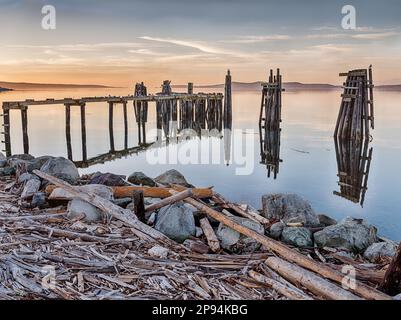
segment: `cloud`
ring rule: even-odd
[[[169,38],[161,38],[157,37],[141,36],[140,39],[152,41],[172,44],[185,47],[193,48],[205,53],[212,54],[220,54],[235,55],[235,53],[228,51],[224,49],[213,47],[208,45],[203,42],[198,41],[182,40],[175,39]]]
[[[290,40],[293,38],[292,37],[288,35],[284,35],[278,34],[276,35],[258,35],[260,36],[253,35],[240,37],[240,39],[229,40],[225,40],[221,42],[232,43],[257,43],[271,41],[275,41]]]
[[[117,42],[113,43],[105,43],[83,44],[73,44],[51,45],[7,45],[6,48],[29,49],[45,49],[62,51],[79,52],[85,52],[96,51],[105,49],[138,48],[144,45],[140,43],[128,42]]]
[[[387,38],[392,37],[399,36],[401,33],[397,32],[385,32],[381,33],[365,33],[352,35],[352,38],[356,39],[373,40],[378,40]]]

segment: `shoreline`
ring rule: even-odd
[[[140,172],[136,172],[127,177],[106,173],[94,173],[80,176],[74,164],[66,159],[47,156],[34,158],[28,155],[17,155],[7,158],[0,155],[1,178],[0,251],[12,265],[23,268],[16,260],[15,252],[26,251],[22,256],[38,267],[24,270],[24,281],[29,281],[33,287],[23,285],[24,298],[42,299],[49,290],[56,297],[66,299],[75,295],[88,298],[85,293],[92,292],[99,281],[124,291],[124,295],[116,295],[117,300],[127,298],[130,292],[138,291],[137,299],[150,294],[128,266],[133,263],[146,274],[144,265],[152,265],[168,289],[160,290],[154,298],[165,299],[184,295],[189,290],[174,280],[178,274],[191,284],[188,294],[194,299],[223,299],[212,287],[216,285],[229,291],[230,298],[252,299],[311,298],[351,298],[386,298],[377,288],[384,278],[386,270],[396,254],[398,243],[378,238],[376,228],[361,219],[348,218],[338,222],[324,215],[317,215],[307,201],[296,195],[270,194],[262,196],[261,209],[231,202],[212,190],[193,186],[177,170],[170,170],[153,179]],[[321,281],[329,288],[341,272],[344,266],[352,266],[356,272],[357,280],[366,292],[340,289],[334,293],[315,292],[316,288],[296,277],[299,272],[310,277],[315,285]],[[76,283],[76,290],[70,290],[66,282],[58,290],[40,287],[33,270],[40,270],[47,262],[65,275],[81,278],[81,283]],[[125,278],[110,276],[111,262],[123,271]],[[191,276],[193,267],[202,275],[200,280]],[[216,278],[213,273],[219,274],[223,271],[230,280]],[[152,287],[155,275],[144,278]],[[80,253],[64,252],[59,248],[71,248]],[[124,253],[125,263],[114,259]],[[253,283],[256,287],[252,290],[243,283]],[[84,271],[75,270],[73,265],[82,267]],[[3,285],[8,297],[13,294]],[[121,248],[114,252],[110,244]],[[283,274],[283,268],[288,268],[288,274]],[[86,288],[82,282],[90,281]],[[240,270],[249,269],[244,275]],[[324,277],[319,269],[326,271]],[[73,256],[82,256],[81,261]]]

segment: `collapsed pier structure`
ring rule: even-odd
[[[363,69],[353,70],[346,73],[341,73],[340,76],[347,76],[346,80],[343,85],[344,93],[341,95],[342,99],[334,134],[335,146],[337,161],[340,191],[333,191],[335,195],[342,197],[355,203],[359,203],[363,206],[368,185],[368,179],[372,158],[373,148],[369,148],[369,143],[371,139],[370,130],[374,128],[374,107],[373,94],[372,65],[367,69]]]
[[[280,158],[280,145],[281,129],[280,125],[282,121],[281,116],[281,95],[284,90],[282,87],[282,77],[280,73],[280,69],[277,69],[275,76],[272,69],[270,72],[268,82],[263,82],[262,96],[259,120],[260,151],[261,157],[261,162],[259,163],[266,165],[268,178],[273,172],[274,179],[276,179],[279,172],[279,166],[282,161]]]
[[[135,84],[134,95],[122,96],[85,97],[77,99],[73,98],[34,100],[30,99],[22,101],[8,101],[2,103],[3,131],[5,150],[7,156],[12,156],[11,139],[11,122],[10,113],[14,110],[20,111],[21,115],[23,148],[24,153],[29,153],[28,119],[28,109],[35,106],[50,105],[60,105],[65,107],[65,129],[68,159],[73,160],[73,153],[71,139],[71,107],[76,106],[80,108],[82,160],[74,161],[78,167],[85,167],[141,151],[149,147],[146,137],[146,126],[148,119],[149,102],[155,102],[156,110],[156,124],[158,131],[158,139],[169,139],[174,138],[174,129],[181,131],[185,129],[193,129],[200,133],[200,129],[216,129],[221,132],[223,124],[231,126],[231,88],[227,91],[229,95],[226,99],[230,100],[225,105],[223,116],[223,103],[224,95],[220,93],[193,93],[193,83],[189,83],[187,93],[176,93],[172,91],[170,83],[167,79],[163,82],[161,94],[148,94],[147,89],[143,82]],[[104,102],[108,104],[108,124],[110,152],[88,159],[87,153],[86,111],[90,104]],[[121,105],[123,109],[124,135],[124,150],[116,150],[114,142],[114,113],[116,105]],[[129,102],[132,102],[138,130],[138,146],[128,148],[128,125],[129,119],[127,110]]]

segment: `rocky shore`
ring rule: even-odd
[[[276,241],[287,251],[299,253],[338,272],[346,265],[355,268],[357,279],[376,290],[383,281],[387,267],[397,253],[398,243],[378,237],[377,228],[363,220],[350,217],[337,221],[325,215],[316,213],[306,200],[295,194],[267,194],[262,197],[260,211],[246,204],[233,204],[211,189],[197,189],[177,170],[169,170],[152,179],[142,172],[134,172],[127,177],[113,174],[96,172],[81,177],[73,162],[61,157],[17,155],[7,158],[0,153],[0,255],[0,297],[10,299],[40,299],[48,297],[68,299],[125,299],[129,298],[168,299],[315,299],[336,298],[336,296],[310,286],[294,276],[288,276],[281,270],[287,262],[275,257],[281,247],[275,251]],[[92,197],[93,202],[51,182],[43,178],[43,174],[60,179],[81,193]],[[55,287],[42,286],[43,268],[49,265],[55,268]],[[209,209],[225,217],[221,220],[207,214]],[[346,291],[342,297],[355,298]],[[331,286],[332,282],[323,282],[322,287]],[[266,248],[265,238],[273,244]],[[164,194],[164,190],[170,190],[170,196]],[[137,219],[140,227],[135,229]],[[163,236],[172,241],[167,243]]]

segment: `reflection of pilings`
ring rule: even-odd
[[[71,121],[71,106],[68,104],[66,104],[65,107],[65,125],[66,135],[67,153],[68,159],[71,160],[73,159],[72,153],[71,134],[71,129],[70,125]]]
[[[373,151],[373,148],[369,148],[369,139],[354,140],[335,138],[335,146],[338,170],[340,192],[334,191],[333,193],[338,196],[342,197],[355,203],[360,203],[363,207],[368,184],[368,180]]]
[[[267,165],[266,166],[267,171],[267,175],[270,179],[272,172],[275,180],[279,172],[279,166],[282,161],[280,158],[280,147],[281,143],[280,141],[281,133],[281,129],[275,130],[263,130],[260,126],[259,128],[260,140],[260,144],[261,164]]]
[[[27,113],[28,107],[24,106],[26,107],[21,108],[21,120],[22,126],[23,144],[23,149],[25,154],[28,154],[29,152],[29,147],[28,128],[28,117]]]
[[[120,158],[129,156],[133,154],[138,154],[139,152],[147,150],[147,148],[152,145],[150,144],[142,144],[142,145],[134,147],[121,150],[110,151],[110,152],[93,157],[84,161],[74,161],[75,165],[79,168],[86,168],[97,164],[101,164],[106,162],[108,161],[112,161]]]

